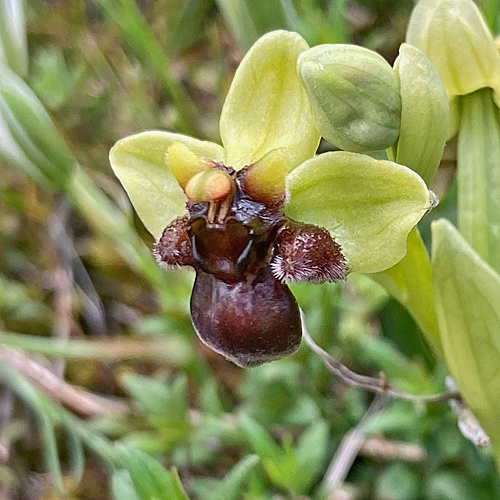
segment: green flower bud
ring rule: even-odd
[[[422,50],[431,61],[437,70],[444,84],[449,97],[468,94],[485,87],[498,88],[500,73],[500,57],[492,36],[478,8],[472,0],[420,0],[413,11],[409,24],[406,38],[408,43]]]
[[[316,124],[322,136],[334,145],[342,149],[355,152],[362,152],[386,149],[394,143],[399,135],[401,106],[398,79],[390,65],[377,53],[358,46],[337,44],[317,46],[303,53],[298,59],[298,70],[311,100],[313,107]]]

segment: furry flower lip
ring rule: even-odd
[[[191,311],[193,323],[200,339],[211,348],[241,366],[254,366],[292,353],[300,346],[301,326],[299,308],[285,281],[300,281],[319,282],[343,279],[347,272],[347,265],[340,248],[326,230],[317,226],[298,223],[286,217],[282,211],[285,199],[285,171],[282,171],[283,180],[275,178],[274,186],[260,184],[266,181],[266,169],[275,169],[272,156],[279,161],[279,154],[271,154],[260,162],[237,171],[214,162],[210,167],[207,159],[198,163],[206,165],[204,179],[195,179],[199,172],[183,186],[189,200],[186,215],[177,219],[165,228],[155,247],[155,255],[161,264],[169,267],[190,266],[196,270],[196,279],[191,299]],[[171,156],[171,169],[176,170]],[[175,143],[170,149],[176,149]]]
[[[309,100],[297,70],[298,57],[310,48],[296,32],[276,31],[265,35],[254,44],[238,67],[224,104],[220,120],[221,145],[166,131],[147,131],[121,139],[110,151],[111,166],[125,188],[139,217],[157,241],[155,253],[161,264],[167,267],[190,266],[197,272],[191,300],[192,319],[200,339],[238,365],[252,366],[284,356],[296,350],[300,342],[301,330],[298,306],[286,283],[292,281],[322,282],[344,278],[348,272],[379,272],[392,266],[405,256],[407,235],[430,207],[429,192],[419,175],[402,165],[360,154],[340,151],[315,155],[320,139]]]

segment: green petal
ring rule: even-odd
[[[387,160],[376,160],[365,155],[345,152],[333,152],[320,155],[302,164],[288,176],[288,185],[291,197],[286,209],[287,215],[299,221],[320,225],[330,231],[335,239],[341,246],[351,271],[372,273],[384,270],[394,265],[406,255],[406,236],[430,207],[429,193],[422,179],[410,169]]]
[[[172,220],[185,212],[186,196],[170,170],[166,156],[168,148],[173,142],[181,142],[198,155],[221,161],[224,155],[223,148],[217,144],[198,140],[184,135],[160,131],[149,131],[127,137],[117,142],[110,152],[110,161],[112,168],[127,192],[138,215],[146,227],[155,238],[159,237],[164,229]]]
[[[500,58],[492,36],[479,10],[472,0],[420,0],[414,9],[409,24],[406,38],[408,43],[418,48],[427,55],[437,70],[444,84],[449,97],[467,94],[484,87],[490,87],[497,88],[500,68]]]
[[[447,365],[465,400],[493,442],[498,458],[500,442],[500,427],[497,422],[500,411],[500,309],[500,277],[469,245],[452,224],[443,218],[432,225],[433,242],[433,273],[436,307],[440,329],[441,341]]]
[[[429,186],[439,166],[450,127],[450,113],[447,95],[442,82],[428,58],[419,49],[407,44],[401,44],[400,53],[395,63],[395,70],[399,76],[402,108],[400,134],[396,148],[396,162],[405,165],[418,173]]]
[[[273,149],[286,148],[291,156],[292,168],[314,155],[321,138],[315,128],[309,101],[297,74],[296,67],[298,56],[304,51],[308,49],[308,45],[300,35],[284,31],[275,31],[264,36],[257,41],[243,59],[236,73],[223,108],[220,123],[220,131],[223,144],[226,150],[226,164],[236,168],[256,162]]]

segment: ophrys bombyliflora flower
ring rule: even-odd
[[[137,212],[148,229],[158,240],[155,251],[160,262],[170,266],[187,265],[195,269],[197,276],[191,301],[193,323],[201,340],[240,366],[250,366],[281,357],[296,350],[300,344],[301,332],[299,309],[286,281],[318,282],[344,278],[349,271],[377,272],[392,266],[405,255],[407,234],[430,206],[428,189],[417,174],[403,166],[356,153],[332,152],[314,157],[320,138],[315,127],[309,102],[296,71],[297,58],[309,47],[298,34],[278,31],[266,35],[256,42],[239,66],[223,107],[220,125],[223,146],[174,133],[151,131],[127,137],[116,144],[110,153],[111,165],[126,189]]]

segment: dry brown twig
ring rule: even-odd
[[[73,386],[55,374],[47,367],[18,351],[8,347],[2,347],[0,350],[0,361],[9,365],[9,366],[28,378],[47,394],[55,400],[60,402],[74,411],[84,416],[100,416],[123,413],[128,411],[128,405],[124,402],[103,397],[89,392],[83,389]]]
[[[428,403],[443,402],[451,400],[460,400],[460,393],[452,391],[433,395],[416,395],[403,392],[391,386],[384,374],[381,374],[380,378],[376,378],[359,374],[353,371],[335,359],[314,342],[307,329],[303,313],[301,313],[303,336],[304,339],[309,346],[323,361],[330,371],[339,377],[348,385],[355,387],[362,388],[375,393],[404,400],[421,403]]]
[[[427,457],[427,452],[421,446],[414,444],[390,440],[380,436],[378,437],[367,437],[364,441],[359,451],[360,455],[378,460],[387,461],[400,460],[411,463],[423,463]]]
[[[356,457],[366,438],[366,429],[383,409],[387,402],[387,397],[379,394],[377,394],[370,406],[361,420],[354,428],[345,435],[335,453],[328,468],[323,480],[323,486],[329,494],[333,494],[339,490],[348,474]]]

